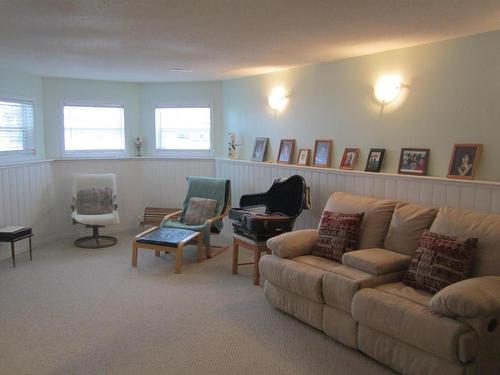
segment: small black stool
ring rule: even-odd
[[[32,244],[31,237],[33,236],[31,227],[13,226],[8,226],[0,229],[0,242],[11,242],[11,250],[13,265],[15,268],[15,252],[14,243],[17,241],[28,238],[29,242],[30,262],[32,259]]]

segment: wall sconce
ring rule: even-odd
[[[268,102],[269,106],[275,113],[280,112],[286,107],[288,101],[288,97],[286,94],[285,90],[281,87],[276,87],[271,93],[271,94],[268,98]]]
[[[402,87],[407,87],[402,82],[402,78],[398,75],[385,75],[380,77],[374,87],[374,95],[377,101],[383,106],[390,103],[396,99],[399,95]]]

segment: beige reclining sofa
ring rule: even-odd
[[[344,253],[342,263],[311,255],[319,232],[315,229],[299,230],[270,239],[267,244],[273,253],[260,259],[260,270],[265,280],[264,290],[267,300],[277,308],[324,332],[338,341],[362,352],[403,374],[500,374],[500,219],[500,215],[482,214],[446,207],[435,209],[407,203],[336,192],[329,199],[324,210],[346,213],[365,213],[360,227],[359,250]],[[401,281],[417,248],[421,234],[426,229],[445,235],[479,238],[472,278],[452,284],[433,295],[406,285]]]

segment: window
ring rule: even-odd
[[[155,109],[156,139],[156,148],[160,150],[168,150],[207,151],[211,150],[211,110],[209,106],[203,107],[164,107]]]
[[[24,100],[9,100],[0,99],[0,154],[29,153],[34,153],[33,133],[34,123],[34,107],[33,102]]]
[[[64,105],[63,112],[64,134],[64,149],[66,153],[96,151],[121,152],[125,150],[124,117],[124,108],[116,106],[92,106]]]

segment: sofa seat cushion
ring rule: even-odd
[[[389,293],[379,288],[366,288],[361,290],[354,296],[352,306],[353,318],[361,324],[426,352],[453,363],[465,363],[475,357],[477,353],[477,337],[468,325],[457,320],[448,318],[434,313],[426,306],[395,294]]]
[[[404,271],[393,272],[381,275],[374,275],[348,266],[342,265],[325,274],[322,287],[323,291],[323,295],[326,304],[342,310],[350,314],[351,310],[352,299],[356,292],[363,288],[374,287],[383,284],[394,282],[399,280],[404,276]]]
[[[411,259],[409,255],[400,254],[396,252],[379,248],[375,248],[371,249],[367,249],[349,252],[344,254],[342,260],[343,264],[374,275],[379,275],[407,269]]]
[[[261,273],[264,278],[280,288],[287,290],[314,302],[324,303],[321,287],[323,276],[327,271],[302,262],[288,259],[284,259],[274,255],[264,255],[259,262],[259,268]]]
[[[359,234],[359,240],[358,244],[360,249],[383,247],[383,245],[397,201],[380,199],[372,197],[360,196],[342,192],[336,192],[330,196],[323,211],[331,211],[345,213],[364,213],[363,219],[361,223]]]
[[[430,228],[437,213],[437,209],[422,206],[415,204],[405,202],[401,202],[396,206],[384,244],[385,249],[391,250],[411,256],[415,252],[418,247],[421,236],[423,231]]]
[[[395,282],[381,285],[376,287],[375,289],[397,296],[418,304],[427,308],[433,296],[434,295],[428,292],[408,286],[402,282]]]
[[[292,260],[305,264],[306,264],[324,271],[331,272],[337,267],[341,266],[342,264],[338,262],[332,260],[317,256],[311,255],[306,255],[302,256],[296,257]]]
[[[500,276],[500,215],[476,213],[466,210],[447,207],[441,207],[430,229],[433,232],[451,236],[455,236],[469,238],[478,238],[478,245],[474,261],[472,276]]]

